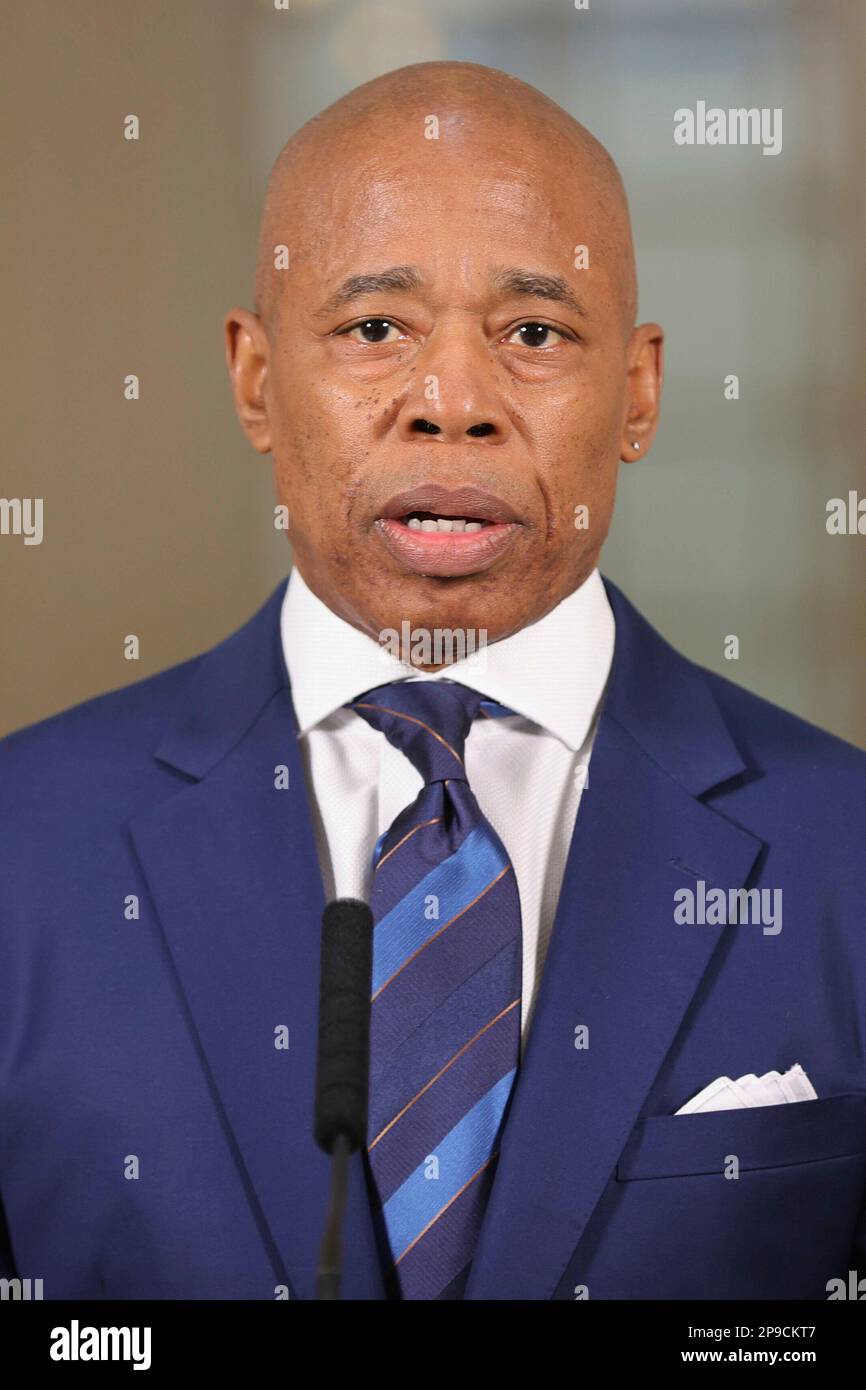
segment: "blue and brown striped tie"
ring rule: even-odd
[[[390,1282],[406,1300],[462,1297],[492,1183],[499,1144],[519,1061],[521,1000],[521,923],[519,898],[512,865],[496,832],[483,815],[468,784],[463,759],[465,739],[474,718],[512,713],[459,683],[436,680],[393,683],[368,692],[349,705],[409,758],[425,783],[416,800],[397,817],[375,846],[371,906],[375,920],[373,966],[368,1157],[378,1205],[379,1234],[390,1253]]]

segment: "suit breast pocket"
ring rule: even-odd
[[[812,1101],[699,1114],[651,1116],[637,1122],[625,1146],[563,1287],[586,1286],[594,1298],[643,1299],[826,1299],[829,1279],[846,1276],[857,1253],[859,1223],[866,1190],[866,1091],[851,1091]]]
[[[866,1153],[866,1091],[854,1091],[812,1101],[685,1115],[651,1116],[638,1121],[618,1161],[615,1177],[618,1182],[722,1173],[735,1157],[740,1172],[814,1163]]]

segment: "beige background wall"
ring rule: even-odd
[[[288,547],[272,526],[269,465],[247,446],[233,416],[224,366],[220,320],[232,302],[251,304],[254,243],[267,168],[285,138],[320,107],[378,71],[430,57],[460,57],[504,67],[549,92],[606,141],[623,169],[635,219],[643,317],[661,319],[670,334],[664,420],[650,460],[625,472],[604,567],[669,638],[697,660],[866,747],[866,537],[829,537],[824,526],[826,500],[866,486],[862,421],[866,320],[863,285],[866,9],[858,0],[727,0],[593,0],[586,14],[559,0],[294,0],[283,14],[268,0],[31,0],[27,6],[6,4],[2,80],[12,176],[0,250],[7,271],[5,409],[0,497],[44,497],[45,537],[40,547],[0,535],[0,734],[162,668],[212,644],[245,619],[289,568]],[[751,149],[678,149],[672,142],[672,112],[701,98],[718,105],[784,107],[784,148],[776,159]],[[731,371],[741,376],[741,400],[725,402],[721,379]],[[121,122],[130,111],[141,119],[141,140],[125,142]],[[725,662],[721,644],[729,632],[741,637],[741,660]],[[141,377],[141,400],[122,399],[128,372]],[[142,639],[138,663],[122,657],[128,632]]]

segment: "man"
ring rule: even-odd
[[[311,1298],[329,1174],[312,1134],[321,911],[335,895],[368,899],[375,916],[369,1144],[352,1158],[343,1296],[368,1299],[827,1298],[829,1283],[866,1262],[866,977],[865,756],[676,655],[596,568],[613,509],[618,463],[646,457],[657,424],[662,363],[662,329],[635,321],[635,276],[626,200],[610,156],[562,110],[522,82],[474,64],[434,63],[397,71],[362,87],[308,123],[279,155],[268,189],[257,266],[257,313],[233,310],[225,326],[237,415],[254,449],[273,455],[278,502],[288,509],[295,570],[244,628],[204,656],[19,733],[2,745],[0,1171],[10,1271],[43,1280],[46,1298]],[[460,635],[473,656],[444,649]]]

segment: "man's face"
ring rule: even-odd
[[[275,309],[266,333],[254,315],[229,316],[230,357],[235,375],[260,376],[262,411],[244,425],[256,448],[272,450],[278,499],[288,507],[296,563],[309,586],[335,611],[374,637],[408,619],[412,627],[484,629],[492,642],[543,616],[591,573],[609,526],[627,416],[647,374],[646,348],[628,338],[614,268],[604,262],[604,233],[555,166],[533,149],[534,164],[522,164],[502,145],[462,150],[404,135],[317,179],[303,207],[289,210],[304,228],[297,253],[286,226],[292,268],[276,278]],[[575,269],[575,247],[589,247],[590,269]]]

